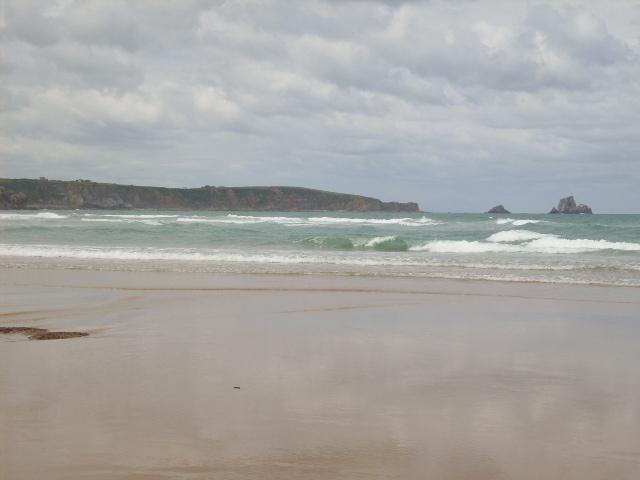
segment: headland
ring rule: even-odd
[[[413,202],[384,202],[376,198],[300,187],[276,186],[231,187],[207,185],[199,188],[173,188],[102,183],[85,180],[66,181],[42,179],[0,179],[0,209],[124,209],[200,210],[229,211],[347,211],[416,212],[420,210],[418,204]]]

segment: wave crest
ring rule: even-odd
[[[544,234],[527,230],[508,230],[495,233],[486,239],[491,242],[519,242],[526,241],[548,237],[555,237],[555,235]]]
[[[65,215],[58,214],[51,212],[40,212],[38,213],[0,213],[0,219],[9,220],[18,220],[47,219],[64,219],[69,217]]]
[[[543,220],[527,219],[518,219],[506,218],[496,219],[496,224],[501,225],[510,224],[516,226],[523,226],[529,224],[536,224],[541,222]]]
[[[411,247],[410,251],[424,251],[436,253],[476,253],[499,252],[514,252],[521,251],[520,246],[496,243],[490,243],[475,241],[468,241],[464,240],[450,241],[442,240],[444,241],[432,241],[423,245]]]
[[[370,240],[365,243],[365,247],[372,248],[376,250],[383,251],[407,251],[409,248],[408,244],[401,238],[394,236],[386,236],[384,237],[376,237]]]
[[[247,215],[229,214],[225,216],[210,217],[200,216],[179,217],[176,221],[180,223],[226,224],[239,224],[270,223],[291,226],[313,226],[366,225],[376,226],[380,225],[417,227],[438,225],[442,222],[437,222],[427,217],[415,218],[395,218],[387,219],[365,218],[333,217],[297,217],[275,216],[257,216]]]
[[[564,239],[550,234],[521,244],[500,243],[500,241],[493,241],[489,242],[458,240],[454,241],[432,241],[422,245],[411,247],[410,251],[424,251],[436,253],[484,253],[495,252],[512,253],[517,252],[555,254],[570,254],[594,252],[603,250],[632,251],[640,251],[640,244],[627,242],[612,242],[604,240],[576,239]]]
[[[592,251],[608,250],[629,251],[640,251],[640,244],[628,242],[613,242],[604,240],[578,239],[566,239],[550,236],[533,240],[526,245],[527,250],[542,253],[582,253]]]

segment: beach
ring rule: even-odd
[[[0,0],[0,480],[640,480],[640,0],[433,1],[385,0],[154,1]]]
[[[332,275],[195,273],[52,269],[27,266],[0,269],[0,325],[89,333],[87,337],[39,341],[20,334],[0,335],[0,477],[10,479],[156,479],[355,479],[636,479],[640,474],[640,378],[637,374],[640,301],[637,288],[535,283]]]

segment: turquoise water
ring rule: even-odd
[[[404,276],[640,286],[640,215],[514,215],[502,216],[483,214],[392,214],[353,212],[239,212],[100,211],[0,211],[0,265],[33,265],[62,268],[257,273],[288,273]]]

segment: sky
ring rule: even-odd
[[[0,177],[77,179],[163,186],[195,187],[205,185],[293,185],[375,196],[383,200],[417,201],[425,211],[484,211],[499,203],[516,212],[546,212],[567,194],[603,213],[640,213],[640,0],[544,1],[451,0],[414,1],[262,0],[230,1],[170,0],[66,0],[58,1],[0,0]]]

